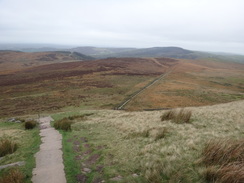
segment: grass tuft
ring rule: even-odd
[[[24,174],[18,169],[12,169],[9,171],[4,175],[0,178],[0,183],[24,183]]]
[[[179,124],[182,123],[190,123],[191,115],[192,117],[192,112],[188,110],[182,109],[180,111],[172,110],[165,112],[161,117],[161,121],[172,120],[172,122]]]
[[[218,182],[225,183],[231,183],[229,182],[237,183],[243,183],[244,181],[244,162],[241,162],[237,163],[231,163],[225,166],[224,166],[219,170],[218,175]]]
[[[225,165],[232,162],[240,161],[244,161],[244,139],[236,141],[232,140],[212,140],[207,143],[202,153],[203,157],[202,161],[207,165]]]
[[[54,126],[56,130],[57,129],[67,131],[71,131],[71,127],[72,121],[68,118],[64,118],[60,120],[54,122]]]
[[[239,183],[244,182],[244,139],[240,139],[242,140],[219,140],[213,141],[213,140],[208,142],[203,150],[202,155],[202,161],[207,167],[203,174],[206,180],[210,182],[215,182],[213,181],[224,183],[230,183],[228,182]]]
[[[174,110],[170,110],[166,112],[161,116],[161,121],[171,120],[175,118],[176,115],[176,111]]]
[[[28,129],[32,129],[36,127],[37,123],[36,121],[28,121],[24,123],[24,124],[26,131]]]
[[[13,153],[17,150],[18,146],[17,144],[8,138],[6,137],[4,137],[0,139],[0,157],[4,156],[8,154],[12,154]]]

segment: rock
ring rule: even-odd
[[[136,177],[140,176],[139,175],[135,173],[131,176]]]
[[[90,173],[91,171],[91,169],[87,168],[83,168],[82,170],[86,175],[86,173]]]
[[[119,175],[119,176],[109,179],[112,181],[118,181],[122,180],[123,177]]]
[[[8,122],[17,123],[22,123],[22,121],[18,119],[14,118],[10,118],[6,121]]]
[[[10,118],[6,121],[9,122],[13,122],[17,119],[13,118]]]
[[[24,166],[25,164],[25,163],[23,160],[22,162],[18,162],[5,165],[0,166],[0,170],[6,168],[16,166]]]

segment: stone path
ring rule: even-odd
[[[40,151],[35,155],[36,161],[36,169],[35,167],[32,173],[33,174],[32,181],[34,183],[66,183],[66,181],[63,162],[62,155],[62,135],[56,130],[52,127],[51,128],[50,123],[53,119],[50,117],[44,117],[39,119],[40,127],[41,127],[40,134],[42,142],[41,146],[40,147]]]

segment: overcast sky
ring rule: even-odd
[[[46,43],[68,45],[118,47],[136,47],[177,46],[193,50],[231,52],[244,54],[244,0],[0,0],[0,43]]]

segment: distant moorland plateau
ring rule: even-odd
[[[41,113],[47,111],[57,111],[69,107],[80,107],[86,109],[112,109],[116,108],[125,101],[131,99],[122,108],[128,110],[150,110],[155,109],[205,105],[228,102],[244,98],[244,56],[227,54],[218,54],[186,50],[182,48],[174,47],[159,47],[139,49],[133,48],[104,48],[90,47],[64,48],[35,48],[12,47],[13,50],[4,50],[0,51],[0,84],[1,88],[0,109],[0,115],[4,116],[15,115],[26,113]],[[136,94],[140,91],[140,95]]]

